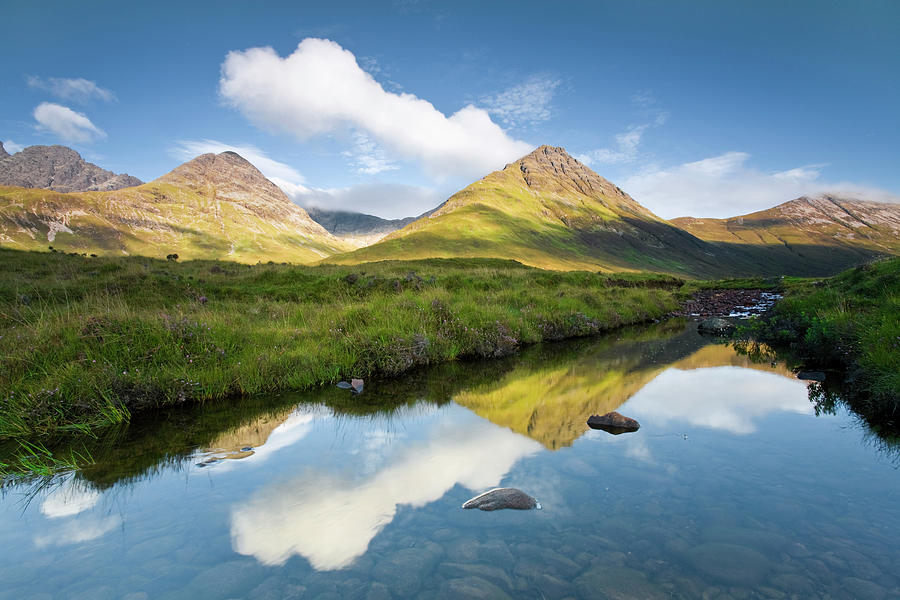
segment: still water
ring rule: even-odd
[[[267,598],[848,598],[900,598],[900,473],[897,462],[849,413],[816,416],[804,383],[778,362],[755,363],[728,346],[699,336],[693,327],[670,323],[620,332],[611,337],[536,347],[509,359],[445,366],[419,372],[401,380],[369,382],[359,398],[337,389],[171,413],[134,427],[91,450],[97,464],[42,486],[8,487],[0,500],[0,598]],[[460,509],[465,500],[496,486],[516,487],[538,498],[542,510],[485,512]],[[586,428],[587,416],[613,410],[640,420],[640,431],[616,436]]]

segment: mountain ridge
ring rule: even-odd
[[[37,145],[27,147],[11,156],[0,143],[0,184],[26,188],[49,189],[63,193],[82,191],[108,191],[137,186],[143,183],[140,179],[127,174],[116,174],[84,160],[79,153],[65,146],[56,145],[48,146]]]
[[[239,262],[280,261],[308,263],[352,248],[327,232],[250,163],[235,153],[201,155],[148,183],[118,190],[62,193],[48,190],[0,186],[0,243],[9,247],[32,250],[45,249],[51,243],[60,251],[103,254],[132,254],[161,257],[176,253],[182,258],[235,260]]]

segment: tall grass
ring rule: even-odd
[[[788,284],[786,297],[777,304],[773,316],[758,325],[756,335],[770,342],[789,347],[809,366],[835,369],[845,374],[848,384],[840,391],[849,405],[876,426],[897,430],[900,426],[900,259],[890,259],[857,267],[828,280],[813,282],[794,282]]]
[[[220,400],[226,397],[309,387],[349,377],[399,373],[416,366],[471,356],[503,356],[530,342],[593,334],[623,325],[656,319],[675,309],[680,280],[665,276],[542,271],[505,260],[457,259],[367,264],[353,267],[303,267],[280,264],[246,265],[208,261],[181,264],[144,258],[100,258],[0,250],[0,438],[26,439],[69,431],[87,431],[128,420],[133,412],[181,403]]]

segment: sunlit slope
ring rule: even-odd
[[[588,429],[586,423],[588,416],[616,410],[664,370],[670,368],[687,370],[712,367],[733,366],[757,369],[794,377],[785,366],[753,362],[748,356],[739,354],[730,346],[719,344],[710,345],[692,329],[685,330],[662,327],[624,334],[636,337],[619,341],[606,341],[590,346],[573,362],[570,357],[554,360],[552,356],[535,356],[533,360],[520,364],[497,381],[461,392],[454,396],[454,400],[484,418],[534,439],[550,449],[569,446]]]
[[[182,259],[221,259],[245,262],[267,261],[308,263],[351,248],[322,228],[254,167],[235,153],[227,152],[218,155],[206,154],[180,166],[168,174],[147,184],[115,191],[62,193],[46,190],[0,186],[0,245],[22,250],[47,250],[48,246],[64,252],[93,253],[100,255],[139,255],[161,257],[175,253]]]
[[[900,205],[854,200],[827,195],[816,197],[801,197],[766,210],[727,219],[717,219],[685,217],[673,219],[672,223],[698,237],[715,245],[735,248],[753,257],[761,263],[781,265],[785,273],[800,275],[816,275],[831,274],[884,254],[893,255],[900,254]]]
[[[511,259],[540,268],[604,270],[608,271],[641,270],[698,275],[717,275],[723,273],[722,257],[716,257],[706,243],[657,217],[618,188],[567,154],[564,149],[542,146],[530,154],[458,192],[430,216],[419,219],[373,245],[327,261],[349,264],[390,259],[410,259],[434,257],[487,257]]]

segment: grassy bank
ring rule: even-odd
[[[399,373],[412,367],[470,356],[499,356],[513,352],[521,344],[586,335],[663,316],[676,307],[680,280],[665,276],[542,271],[510,261],[453,259],[346,266],[245,265],[207,261],[181,263],[133,257],[102,258],[0,250],[0,438],[29,438],[76,430],[87,430],[127,420],[135,411],[187,402],[219,400],[231,396],[309,387],[346,378]]]
[[[828,280],[787,283],[785,298],[777,304],[772,318],[758,323],[754,335],[767,342],[788,347],[810,368],[836,370],[845,374],[847,383],[841,392],[847,404],[873,424],[896,430],[900,424],[900,259],[890,259],[854,268]]]

